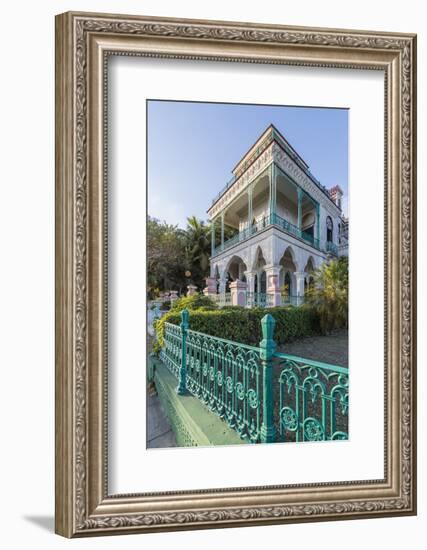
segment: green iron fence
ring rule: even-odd
[[[277,352],[275,356],[281,368],[279,378],[279,440],[286,441],[311,441],[348,439],[348,369]]]
[[[182,355],[183,331],[181,327],[170,323],[165,323],[165,327],[164,346],[161,352],[161,358],[170,371],[177,377],[179,376],[181,365]]]
[[[178,380],[177,393],[182,394],[188,392],[202,401],[208,409],[219,416],[245,440],[252,443],[283,441],[308,441],[348,439],[348,369],[277,352],[273,337],[275,321],[272,315],[268,314],[263,317],[261,324],[263,338],[258,346],[252,346],[212,336],[191,330],[189,326],[189,311],[182,310],[180,326],[165,322],[164,345],[160,353],[161,359]]]
[[[260,439],[261,419],[260,415],[261,393],[260,375],[261,365],[259,350],[250,346],[245,346],[194,331],[188,329],[187,338],[187,351],[186,386],[189,392],[200,399],[211,411],[217,414],[244,439],[255,442]]]

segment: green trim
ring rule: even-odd
[[[299,187],[297,188],[298,204],[298,219],[297,226],[300,231],[301,231],[302,227],[302,202],[303,192],[301,188]]]
[[[225,213],[223,210],[221,213],[221,250],[223,249],[224,245],[224,223]]]
[[[273,412],[274,412],[273,403],[273,359],[276,346],[273,336],[276,322],[271,314],[267,314],[262,318],[261,323],[263,339],[260,343],[260,354],[262,369],[263,393],[263,420],[260,434],[262,443],[267,443],[274,442],[275,438],[275,432]]]
[[[318,243],[320,240],[320,207],[319,203],[316,202],[316,236]]]

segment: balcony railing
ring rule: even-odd
[[[249,226],[232,237],[214,249],[212,256],[216,256],[231,247],[250,238],[253,235],[269,226],[276,226],[293,236],[302,240],[320,251],[320,243],[318,239],[315,239],[313,235],[307,232],[302,230],[277,214],[269,214],[254,224]]]
[[[226,184],[216,196],[212,200],[212,205],[231,187],[237,179],[234,175]]]
[[[273,304],[273,297],[271,294],[258,292],[251,292],[247,291],[246,294],[246,306],[250,308],[257,307],[265,308],[266,307],[271,307]]]
[[[337,245],[332,242],[328,242],[330,241],[326,242],[326,252],[336,255],[338,255],[338,249]]]

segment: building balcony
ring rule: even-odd
[[[277,214],[269,214],[261,220],[256,223],[249,226],[235,235],[213,250],[212,257],[214,257],[220,254],[234,246],[247,240],[261,231],[271,226],[276,227],[288,234],[299,239],[305,243],[320,251],[322,251],[320,247],[320,241],[311,234],[302,230]],[[327,243],[328,245],[332,245],[337,248],[333,243]],[[332,249],[332,246],[329,252],[334,253]]]

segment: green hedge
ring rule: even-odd
[[[267,313],[272,314],[276,321],[274,337],[276,344],[280,345],[293,340],[320,333],[319,320],[316,312],[311,306],[305,305],[300,307],[277,307],[269,309],[261,308],[248,309],[236,307],[225,308],[211,311],[197,310],[190,311],[189,322],[191,329],[214,336],[246,344],[257,345],[262,338],[261,327],[261,319]],[[157,336],[157,350],[164,344],[164,325],[166,321],[174,324],[180,324],[180,311],[173,309],[154,324]]]

